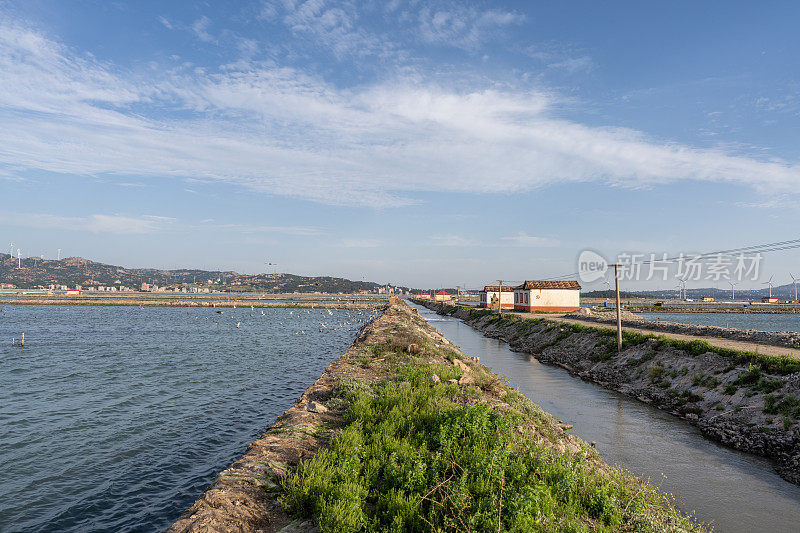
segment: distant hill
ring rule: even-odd
[[[705,287],[707,288],[687,288],[686,293],[687,298],[698,300],[704,296],[711,296],[718,300],[731,300],[731,289]],[[669,290],[625,291],[620,293],[622,298],[653,298],[674,299],[678,297],[678,288]],[[736,288],[735,293],[736,300],[758,300],[765,296],[769,295],[769,289],[745,290]],[[790,283],[772,287],[772,295],[782,300],[795,300],[794,285]],[[609,298],[614,298],[614,291],[607,290],[582,293],[582,297]],[[800,293],[800,283],[798,289]]]
[[[187,269],[165,270],[146,268],[130,268],[102,263],[79,257],[72,257],[56,260],[33,258],[22,259],[20,269],[16,259],[7,254],[0,254],[0,283],[8,283],[20,288],[33,288],[52,284],[72,286],[78,284],[84,286],[125,286],[137,289],[144,283],[166,287],[188,284],[219,290],[279,293],[306,292],[335,293],[354,293],[362,291],[375,292],[382,286],[374,282],[358,281],[335,277],[311,277],[285,273],[250,275],[229,271],[209,271],[198,269]]]
[[[593,298],[615,298],[615,290],[596,290],[580,294],[582,297]],[[644,298],[652,296],[648,293],[645,293],[625,291],[620,291],[620,298]]]

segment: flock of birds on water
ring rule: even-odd
[[[237,306],[224,309],[212,308],[212,313],[203,315],[195,314],[192,319],[197,320],[203,319],[218,327],[228,327],[240,329],[244,326],[252,325],[252,321],[242,322],[241,310],[245,311],[244,317],[258,320],[273,318],[272,323],[282,327],[303,328],[295,330],[295,335],[304,335],[313,333],[313,329],[317,329],[319,333],[325,333],[355,326],[360,326],[374,319],[380,313],[375,309],[333,309],[298,308],[292,309],[278,308],[257,309],[253,306],[242,308],[237,311]],[[186,314],[192,316],[191,312],[187,309]]]
[[[320,333],[328,333],[360,327],[374,319],[380,314],[378,309],[313,308],[256,308],[252,306],[239,308],[235,306],[223,309],[214,307],[202,310],[194,309],[185,309],[186,315],[195,320],[203,319],[208,322],[210,326],[237,329],[246,329],[255,325],[262,320],[266,320],[281,327],[294,329],[294,335],[304,335],[313,334],[315,329]],[[0,309],[0,315],[5,315],[6,309],[4,305]]]

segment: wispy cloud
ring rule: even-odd
[[[426,81],[424,77],[398,75],[384,81],[346,90],[300,70],[255,62],[212,71],[163,70],[136,74],[78,52],[23,26],[0,22],[0,172],[17,176],[34,169],[66,174],[102,176],[128,182],[135,176],[221,181],[273,194],[297,197],[328,204],[385,207],[417,203],[421,191],[455,191],[471,193],[506,193],[530,190],[553,183],[597,181],[634,188],[683,180],[720,181],[794,194],[800,175],[797,163],[741,155],[734,149],[707,150],[648,138],[644,133],[626,129],[591,127],[556,117],[558,99],[547,93],[519,88],[455,87]],[[346,25],[343,19],[333,17],[333,25]],[[508,19],[494,14],[497,23]]]
[[[174,27],[172,24],[166,17],[162,16],[158,16],[157,19],[162,25],[168,29],[174,29]]]
[[[212,227],[217,229],[232,230],[246,234],[268,233],[298,236],[306,236],[319,235],[323,233],[320,228],[309,226],[279,226],[253,225],[222,223],[216,223],[214,219],[206,219],[201,222],[207,227]]]
[[[477,48],[489,39],[501,37],[500,30],[505,27],[525,21],[524,15],[508,11],[494,10],[482,10],[458,4],[454,4],[446,9],[434,9],[424,8],[420,11],[419,18],[420,23],[419,30],[421,38],[428,42],[442,44],[472,50]]]
[[[457,247],[468,246],[476,246],[480,245],[480,242],[472,238],[451,234],[446,234],[442,235],[435,235],[431,237],[431,244],[438,246]]]
[[[312,38],[319,48],[330,51],[339,58],[352,55],[361,56],[374,54],[383,55],[390,53],[394,48],[392,41],[368,31],[358,24],[361,14],[357,4],[353,2],[335,2],[323,0],[307,0],[298,2],[276,1],[263,2],[259,15],[264,20],[281,23],[295,34]]]
[[[515,235],[502,237],[501,239],[506,243],[513,246],[526,247],[549,247],[558,246],[558,242],[554,240],[547,238],[528,235],[526,232],[520,231]]]
[[[192,31],[196,35],[198,39],[204,42],[212,42],[216,39],[207,31],[211,24],[211,20],[207,16],[203,16],[196,20],[191,26]]]
[[[347,248],[375,248],[380,246],[384,243],[382,241],[375,239],[351,239],[347,238],[349,239],[344,239],[337,243],[336,246]]]
[[[72,217],[41,213],[5,213],[0,215],[0,222],[12,226],[45,229],[53,229],[99,233],[126,234],[140,234],[151,233],[161,230],[167,225],[175,222],[175,218],[150,215],[133,217],[118,215],[96,214],[85,217]]]
[[[573,73],[592,70],[595,66],[593,59],[588,55],[582,53],[574,48],[573,46],[560,43],[550,42],[529,46],[526,50],[526,54],[530,57],[544,64],[546,68],[565,71],[571,74]]]

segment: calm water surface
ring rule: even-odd
[[[5,306],[0,316],[0,468],[5,477],[0,487],[0,531],[157,531],[165,528],[202,493],[217,473],[243,454],[246,444],[258,437],[352,342],[373,311],[265,309],[226,309],[219,315],[214,309],[44,306]],[[26,332],[25,348],[10,348],[11,338]]]
[[[727,327],[742,329],[749,329],[763,331],[777,331],[800,332],[800,314],[772,314],[720,313],[658,313],[636,313],[649,320],[656,320],[696,325]]]
[[[422,316],[467,354],[480,357],[480,361],[497,373],[508,376],[512,384],[548,412],[574,426],[573,433],[587,441],[596,441],[597,448],[605,460],[649,479],[663,490],[674,495],[680,508],[687,512],[694,512],[701,521],[713,523],[717,532],[797,532],[800,528],[800,488],[781,479],[767,460],[720,446],[704,438],[697,429],[678,418],[622,395],[572,377],[562,368],[542,364],[529,356],[511,351],[505,342],[487,338],[458,319],[440,316],[425,308],[415,306]]]

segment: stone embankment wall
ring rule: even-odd
[[[458,317],[487,336],[507,341],[514,350],[531,354],[540,361],[565,367],[572,374],[635,398],[680,417],[699,427],[706,436],[735,448],[775,459],[777,473],[792,482],[800,485],[800,372],[786,372],[765,361],[763,365],[712,352],[694,353],[685,345],[642,336],[627,338],[621,352],[617,352],[615,333],[611,330],[556,322],[545,318],[528,319],[508,313],[502,320],[495,312],[425,302],[420,303],[438,312]]]
[[[647,320],[634,314],[635,309],[629,307],[628,312],[623,313],[623,325],[626,326],[680,334],[722,338],[792,348],[800,348],[800,333],[792,332],[774,332],[728,328],[713,326],[704,326],[684,324],[664,321]],[[595,311],[575,313],[575,317],[583,320],[607,324],[615,324],[616,316],[614,311],[599,312]]]

